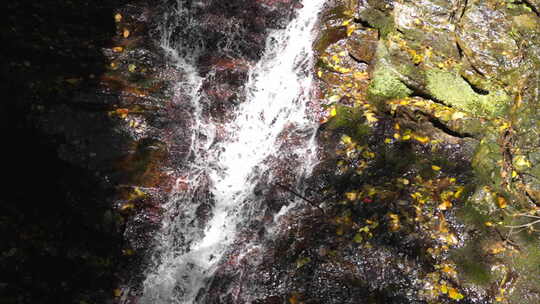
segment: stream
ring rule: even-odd
[[[181,71],[183,78],[176,86],[176,99],[183,103],[187,116],[178,118],[188,120],[189,132],[183,130],[182,136],[189,139],[189,152],[184,153],[182,175],[164,208],[166,212],[161,228],[156,237],[152,261],[146,275],[141,303],[211,303],[206,299],[205,287],[211,284],[216,271],[234,250],[237,259],[263,244],[257,232],[263,225],[268,233],[262,238],[271,238],[272,227],[291,206],[305,202],[294,196],[290,199],[290,204],[282,207],[270,219],[265,201],[265,195],[271,194],[274,180],[280,179],[285,165],[288,185],[294,191],[302,192],[302,181],[309,176],[317,161],[315,136],[317,125],[314,115],[306,109],[312,98],[314,28],[324,0],[306,1],[285,29],[274,30],[268,34],[263,56],[250,70],[241,95],[245,98],[233,109],[229,120],[223,121],[215,118],[208,112],[209,102],[200,89],[206,77],[213,77],[212,73],[201,77],[196,67],[196,62],[204,46],[194,33],[190,42],[176,38],[179,29],[185,33],[197,31],[197,20],[190,19],[192,7],[180,1],[161,27],[161,45],[176,68]]]

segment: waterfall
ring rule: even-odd
[[[296,167],[294,174],[300,180],[309,175],[316,160],[314,135],[317,124],[307,113],[306,105],[311,98],[313,59],[312,47],[317,16],[325,0],[305,0],[297,15],[285,29],[272,31],[267,38],[265,52],[259,62],[251,70],[245,88],[245,101],[239,105],[235,111],[233,120],[221,126],[226,134],[223,140],[217,142],[215,134],[218,127],[204,112],[205,105],[199,89],[203,78],[197,74],[194,64],[198,49],[182,41],[171,45],[171,31],[165,27],[162,31],[162,45],[178,68],[186,75],[178,86],[178,95],[189,98],[190,116],[178,119],[189,119],[192,126],[189,136],[190,150],[185,156],[186,175],[179,182],[186,186],[175,191],[165,206],[167,213],[156,239],[154,261],[145,279],[142,303],[206,303],[200,291],[210,280],[224,254],[234,241],[240,228],[256,216],[261,207],[260,199],[253,194],[255,186],[262,181],[263,176],[272,176],[270,160],[282,157],[281,153],[284,143],[281,138],[284,132],[302,134],[300,142],[295,142],[292,152],[302,165]],[[189,10],[182,6],[180,0],[171,20],[184,23],[184,31],[196,31],[196,25],[189,17]],[[210,210],[208,219],[200,220],[195,210],[204,203]]]

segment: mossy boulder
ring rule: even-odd
[[[409,96],[412,92],[397,76],[396,73],[386,67],[382,66],[373,73],[373,78],[368,88],[368,98],[377,104],[390,99],[401,98]]]
[[[430,69],[425,72],[427,85],[426,87],[429,94],[438,100],[448,105],[468,112],[478,116],[482,116],[495,117],[504,115],[507,111],[510,99],[506,93],[500,89],[496,91],[485,94],[480,94],[474,91],[463,77],[454,72],[445,71],[440,69]]]

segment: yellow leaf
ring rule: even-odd
[[[341,140],[342,143],[348,145],[352,143],[352,138],[350,136],[346,135],[342,135]]]
[[[400,229],[400,222],[399,215],[391,213],[388,214],[388,215],[390,218],[390,230],[392,231],[396,231]]]
[[[358,195],[356,192],[348,192],[346,193],[345,194],[346,198],[351,201],[357,200],[356,199]]]
[[[337,112],[336,107],[332,107],[330,111],[330,116],[333,117],[337,115]]]
[[[506,130],[510,127],[510,123],[506,121],[504,121],[499,127],[499,131],[501,131],[501,132]]]
[[[410,194],[411,197],[415,199],[418,199],[422,197],[421,193],[420,192],[417,192]]]
[[[130,64],[128,67],[128,71],[131,72],[135,72],[136,68],[137,67],[133,64]]]
[[[488,248],[488,252],[492,254],[497,254],[505,251],[506,249],[503,242],[498,242],[494,244],[493,244]]]
[[[434,171],[440,171],[441,169],[441,167],[436,165],[433,165],[431,166]]]
[[[448,291],[448,289],[446,285],[444,284],[440,286],[441,293],[446,294]]]
[[[429,143],[429,137],[425,136],[421,136],[416,135],[415,134],[413,138],[417,141],[423,144],[427,143],[428,141]]]
[[[393,140],[389,138],[385,138],[384,142],[387,144],[390,144],[392,141]]]
[[[394,133],[393,137],[397,140],[401,138],[401,135],[398,133]]]
[[[317,73],[317,75],[319,78],[322,77],[323,73],[320,69]]]
[[[452,203],[450,201],[446,200],[445,200],[440,204],[438,205],[438,209],[442,210],[446,210],[452,207]]]
[[[130,209],[133,209],[134,208],[134,204],[130,203],[126,203],[128,204],[125,204],[119,209],[123,211]]]
[[[408,179],[404,178],[398,178],[397,181],[398,181],[404,185],[408,185],[410,182]]]
[[[447,264],[446,264],[442,267],[442,271],[447,274],[451,276],[457,275],[456,274],[456,270],[454,268]]]
[[[412,137],[409,135],[404,135],[402,138],[402,140],[408,140]]]
[[[118,53],[123,52],[124,48],[123,50],[123,47],[119,46],[115,47],[112,48],[113,52]]]
[[[514,158],[514,166],[519,170],[524,168],[531,167],[531,163],[530,162],[526,157],[522,155],[519,155]]]
[[[362,155],[364,158],[371,159],[375,157],[375,153],[366,150],[366,151],[363,152]]]
[[[464,296],[458,292],[455,288],[449,288],[448,291],[448,295],[450,298],[455,300],[459,300],[464,298]]]
[[[462,186],[458,186],[460,187],[457,187],[455,192],[454,195],[455,198],[459,198],[463,192],[465,188]]]
[[[447,235],[445,239],[450,245],[454,245],[458,243],[458,241],[455,235],[451,233]]]
[[[130,31],[128,29],[124,29],[122,34],[124,38],[128,38],[130,35]]]
[[[122,19],[122,15],[119,13],[117,13],[117,15],[116,13],[114,17],[115,21],[116,22],[121,22]]]
[[[507,203],[505,198],[501,196],[500,195],[497,199],[497,202],[500,208],[503,209],[507,207]]]
[[[355,72],[353,75],[353,77],[357,80],[363,80],[369,78],[369,74],[365,72]]]
[[[378,121],[378,120],[375,116],[375,114],[371,112],[367,112],[366,114],[365,112],[365,117],[369,123],[374,123]]]
[[[138,187],[135,187],[134,190],[134,192],[137,197],[141,197],[146,195],[147,194]]]
[[[446,190],[447,191],[442,191],[444,192],[440,194],[441,199],[443,200],[447,200],[451,198],[454,194],[452,191]]]
[[[346,29],[347,35],[347,36],[351,36],[352,33],[356,30],[356,26],[354,24],[350,24],[348,25],[347,26],[347,31]]]
[[[342,26],[346,26],[353,20],[351,19],[347,19],[349,20],[345,20],[342,24]]]
[[[485,222],[484,225],[488,227],[492,227],[493,225],[493,223],[489,221]]]

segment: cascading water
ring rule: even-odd
[[[307,114],[306,105],[310,98],[313,63],[312,45],[314,37],[313,29],[319,12],[325,0],[307,0],[286,29],[273,31],[267,38],[265,54],[251,71],[245,89],[246,100],[235,111],[234,120],[219,127],[203,111],[205,105],[199,89],[203,79],[197,75],[193,62],[196,57],[196,49],[170,44],[171,31],[164,30],[164,48],[169,51],[178,68],[185,74],[185,81],[179,84],[180,94],[190,97],[191,117],[190,152],[185,155],[186,173],[179,183],[187,186],[178,189],[166,205],[167,214],[156,240],[155,259],[144,283],[142,303],[205,303],[201,289],[210,282],[217,266],[242,227],[248,224],[262,210],[261,199],[253,195],[255,186],[263,182],[262,178],[272,179],[270,159],[279,159],[283,145],[282,136],[285,131],[300,134],[301,140],[288,149],[288,155],[293,154],[303,164],[295,169],[296,181],[308,176],[315,162],[315,151],[314,136],[316,124]],[[179,4],[175,14],[184,14],[173,19],[192,24],[186,16],[189,12]],[[203,203],[211,209],[208,219],[200,219],[196,211]],[[226,134],[223,140],[216,142],[215,129],[222,127]]]

